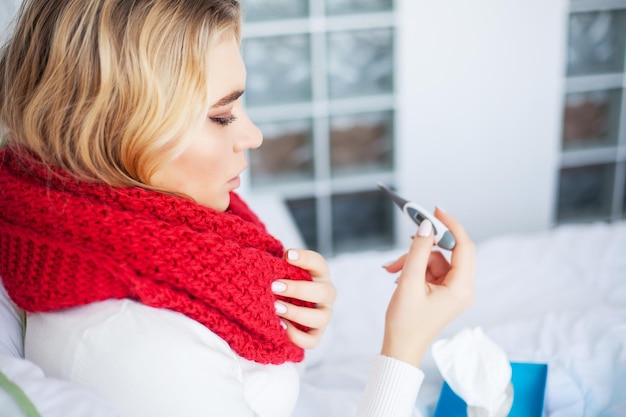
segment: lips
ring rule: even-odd
[[[228,184],[229,188],[235,189],[239,187],[241,185],[241,181],[240,176],[237,176],[229,180],[227,184]]]
[[[232,178],[227,182],[227,184],[231,190],[237,188],[239,188],[241,184],[241,175],[245,170],[247,168],[246,164],[239,172],[239,174]]]

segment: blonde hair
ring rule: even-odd
[[[182,151],[181,134],[206,106],[209,46],[218,37],[229,33],[240,39],[241,12],[237,0],[28,0],[22,5],[13,35],[4,47],[0,61],[0,121],[6,146],[17,145],[33,152],[47,164],[62,168],[81,180],[103,182],[116,186],[149,186],[149,180],[160,163]]]

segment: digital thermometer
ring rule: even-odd
[[[435,243],[440,247],[444,249],[450,250],[454,249],[456,242],[454,237],[444,225],[432,214],[419,205],[404,199],[398,195],[384,184],[380,182],[377,185],[390,196],[390,197],[401,210],[418,226],[426,219],[430,220],[433,226]]]

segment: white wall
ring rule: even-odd
[[[398,72],[398,146],[397,150],[398,186],[402,194],[427,207],[439,205],[461,220],[475,240],[502,233],[542,230],[551,226],[556,187],[566,44],[567,4],[565,0],[463,0],[449,1],[399,0]],[[400,227],[406,229],[407,224],[402,218]]]

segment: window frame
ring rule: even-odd
[[[621,89],[620,109],[616,143],[612,145],[595,146],[581,149],[563,149],[563,135],[559,136],[560,158],[558,166],[558,177],[560,181],[562,170],[570,168],[583,168],[587,166],[615,164],[611,208],[611,212],[608,217],[592,218],[585,217],[559,220],[559,212],[558,189],[555,197],[556,203],[554,213],[555,224],[599,220],[616,221],[626,217],[625,197],[626,191],[626,52],[625,50],[622,72],[614,73],[570,76],[567,73],[565,64],[564,96],[571,93],[580,93],[614,89]],[[568,18],[574,13],[588,13],[604,11],[624,10],[626,13],[626,0],[570,0]],[[569,24],[565,26],[569,34]]]
[[[253,195],[265,196],[270,195],[285,200],[305,198],[314,198],[316,207],[317,250],[327,256],[337,255],[333,240],[332,198],[338,194],[361,193],[377,190],[376,183],[380,181],[390,184],[395,184],[397,121],[396,111],[397,57],[397,39],[398,27],[396,11],[397,5],[393,1],[391,10],[361,13],[326,15],[326,1],[309,0],[309,17],[246,22],[243,26],[242,39],[244,46],[247,39],[268,37],[309,34],[310,40],[311,84],[311,102],[246,106],[249,115],[255,123],[275,122],[283,120],[308,119],[312,120],[313,170],[313,179],[256,186],[248,178],[249,192]],[[328,87],[328,58],[327,33],[381,28],[390,29],[392,33],[392,49],[394,87],[390,93],[346,98],[330,98]],[[330,123],[333,116],[379,112],[392,111],[392,143],[391,168],[384,171],[333,177],[330,152]],[[394,244],[396,243],[395,230],[390,230]],[[396,213],[390,220],[392,224],[396,224]],[[249,169],[247,175],[253,175]]]

